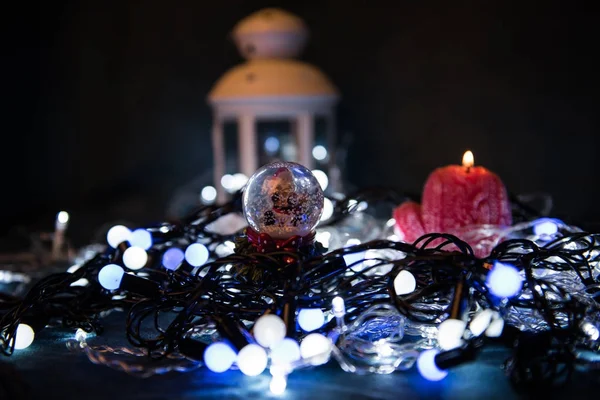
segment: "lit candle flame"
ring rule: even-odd
[[[468,168],[470,168],[474,166],[474,157],[473,153],[469,150],[467,150],[464,154],[462,159],[462,163],[463,167]]]

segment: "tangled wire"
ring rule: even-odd
[[[28,324],[36,332],[56,320],[64,327],[102,334],[102,317],[113,309],[127,309],[125,333],[130,344],[152,359],[179,362],[181,358],[200,359],[187,350],[190,338],[205,344],[225,335],[233,342],[238,333],[230,331],[250,329],[256,320],[265,314],[288,315],[288,336],[300,340],[305,334],[295,320],[296,310],[319,309],[326,314],[326,322],[315,331],[329,336],[337,346],[333,354],[347,371],[384,373],[412,367],[420,351],[435,347],[437,328],[447,318],[456,318],[472,323],[462,336],[458,349],[440,353],[442,358],[457,360],[444,363],[448,367],[473,359],[484,345],[500,343],[513,350],[505,366],[513,382],[520,385],[563,383],[578,365],[597,370],[597,363],[585,355],[599,351],[600,287],[597,278],[600,259],[600,235],[578,232],[559,235],[543,243],[523,238],[508,239],[498,244],[487,258],[476,258],[469,244],[452,235],[438,233],[425,235],[412,244],[380,239],[311,256],[287,251],[222,254],[236,242],[236,235],[218,233],[212,226],[224,215],[241,212],[240,195],[225,205],[203,207],[179,223],[167,223],[146,228],[153,240],[145,268],[125,274],[119,289],[106,290],[98,279],[99,271],[108,264],[122,264],[124,247],[108,248],[87,261],[74,271],[50,275],[36,283],[23,299],[0,294],[0,348],[5,356],[14,353],[18,324]],[[334,227],[356,211],[356,204],[387,200],[397,203],[401,197],[388,191],[369,191],[337,201],[334,214],[323,226]],[[489,276],[496,263],[508,264],[517,269],[522,277],[522,288],[517,296],[500,298],[490,290]],[[160,260],[167,249],[184,248],[193,243],[202,243],[210,251],[210,261],[195,268],[185,261],[175,270],[165,269]],[[487,337],[473,328],[473,321],[483,310],[490,310],[505,322],[502,334]],[[403,270],[414,276],[415,287],[407,293],[398,293],[395,280]],[[383,339],[394,351],[387,361],[382,352],[364,352],[365,345],[382,344]],[[331,309],[334,298],[343,298],[345,311],[341,320]],[[88,352],[90,359],[110,365],[110,360],[103,362],[105,351]],[[246,265],[262,270],[258,278],[242,273]],[[424,339],[411,342],[398,335],[399,328],[408,335]],[[522,217],[531,212],[515,206],[515,213]],[[82,280],[87,283],[83,286],[72,284]]]

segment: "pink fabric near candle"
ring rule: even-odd
[[[396,226],[399,227],[400,239],[404,241],[412,243],[418,238],[425,234],[425,231],[421,217],[421,205],[415,202],[409,201],[402,204],[394,210],[394,218],[396,222]]]
[[[448,166],[435,170],[429,177],[425,185],[422,206],[413,202],[405,202],[394,211],[394,216],[401,240],[412,243],[425,233],[450,233],[463,239],[464,227],[479,225],[510,226],[512,221],[510,205],[505,187],[499,177],[483,167],[473,167],[468,170],[461,166]],[[480,246],[484,242],[471,238],[467,240],[474,249],[477,256],[482,257],[487,255],[491,249],[486,246]],[[436,241],[430,245],[436,246],[441,241]]]

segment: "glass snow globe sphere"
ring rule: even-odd
[[[323,208],[324,196],[320,184],[309,169],[297,163],[277,161],[261,167],[249,180],[243,194],[243,211],[250,227],[257,232],[267,234],[274,239],[285,239],[295,236],[304,236],[312,232],[320,220]]]

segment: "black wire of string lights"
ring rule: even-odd
[[[464,336],[464,342],[459,349],[440,353],[440,364],[450,366],[472,359],[484,344],[501,341],[514,350],[507,366],[512,382],[520,384],[535,382],[554,383],[563,375],[569,375],[579,361],[575,355],[579,349],[598,351],[598,339],[581,327],[597,324],[600,313],[598,302],[600,288],[594,276],[595,265],[600,259],[599,236],[581,232],[558,238],[541,247],[526,239],[507,240],[497,245],[486,259],[477,258],[469,244],[452,235],[439,233],[427,234],[412,244],[385,240],[377,240],[308,257],[291,251],[236,253],[219,258],[216,249],[228,241],[235,242],[235,235],[223,235],[210,230],[209,225],[228,213],[241,213],[240,193],[223,206],[204,206],[179,223],[168,223],[147,228],[153,239],[145,268],[124,274],[119,288],[108,290],[98,280],[99,271],[109,263],[122,264],[125,247],[109,248],[85,263],[73,273],[53,274],[37,282],[23,299],[0,295],[0,348],[5,356],[14,353],[18,324],[27,323],[36,333],[52,320],[61,322],[64,326],[102,334],[102,313],[118,308],[128,310],[125,331],[129,344],[146,350],[152,358],[163,358],[178,350],[182,352],[197,327],[216,331],[233,342],[247,343],[245,330],[262,315],[279,314],[286,322],[288,335],[299,339],[306,334],[296,324],[295,312],[300,309],[318,309],[329,311],[334,298],[343,297],[346,310],[345,319],[349,324],[376,304],[390,304],[411,322],[437,325],[459,308],[457,301],[463,302],[462,311],[471,318],[478,310],[493,309],[505,318],[513,309],[530,310],[529,319],[537,319],[543,329],[530,329],[507,322],[499,339],[485,338],[481,335]],[[522,290],[527,296],[500,298],[491,293],[487,284],[491,267],[497,262],[510,264],[525,275]],[[160,258],[168,249],[200,242],[207,247],[213,260],[195,268],[183,261],[181,267],[174,270],[163,269]],[[394,204],[402,196],[390,191],[375,190],[359,192],[338,201],[328,225],[334,226],[353,212],[357,203],[389,200]],[[570,293],[548,278],[535,273],[540,269],[573,274],[589,296],[585,297]],[[367,266],[353,268],[365,258],[347,265],[344,255],[363,254],[367,251],[395,251],[404,255],[396,260],[383,257],[370,258]],[[401,271],[409,271],[417,283],[411,293],[397,294],[394,281]],[[325,333],[335,330],[336,320],[332,319],[315,331]],[[260,269],[260,275],[245,274],[248,267]],[[82,278],[88,281],[87,286],[71,286]],[[386,265],[387,272],[375,273]],[[432,303],[442,307],[426,307]]]

